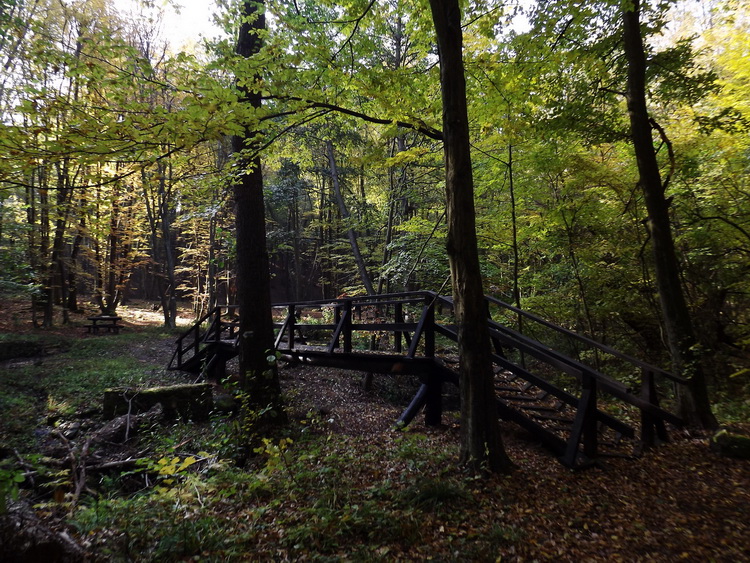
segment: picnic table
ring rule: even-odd
[[[87,317],[91,324],[85,326],[88,333],[97,334],[101,330],[105,330],[110,333],[118,334],[121,327],[118,323],[122,319],[118,316],[97,315],[97,316]]]

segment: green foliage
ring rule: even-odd
[[[167,487],[174,485],[180,478],[184,478],[187,475],[186,470],[199,461],[195,456],[182,457],[169,455],[161,457],[157,460],[147,458],[139,460],[139,464],[145,472],[154,473],[160,484],[156,489],[159,492],[163,493],[167,491]],[[200,452],[196,455],[206,457],[210,455],[206,452]]]
[[[9,502],[18,499],[19,487],[25,480],[24,472],[14,467],[5,459],[0,462],[0,515],[4,514],[7,510]]]
[[[213,515],[208,515],[202,512],[195,496],[183,490],[183,496],[175,498],[161,495],[138,495],[129,499],[116,499],[95,502],[90,506],[78,511],[73,522],[80,533],[96,538],[95,533],[104,529],[112,531],[113,535],[106,541],[97,544],[97,553],[114,560],[161,561],[181,561],[188,557],[198,556],[202,553],[219,549],[225,543],[223,531],[228,522]]]

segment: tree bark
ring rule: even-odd
[[[623,13],[625,55],[628,65],[628,72],[626,96],[632,136],[639,174],[639,185],[643,191],[648,214],[648,223],[653,249],[655,273],[660,303],[675,371],[688,379],[688,386],[680,388],[679,399],[680,414],[690,425],[708,428],[717,427],[717,422],[711,410],[705,377],[689,311],[680,280],[680,269],[671,229],[668,204],[652,139],[652,126],[646,103],[646,57],[640,27],[640,0],[633,0],[631,9],[625,9]]]
[[[446,178],[447,220],[448,227],[447,250],[450,264],[455,314],[458,327],[459,365],[461,405],[461,462],[475,468],[484,468],[492,472],[507,472],[513,466],[505,451],[500,432],[494,387],[486,306],[483,291],[477,246],[471,158],[464,68],[462,58],[461,15],[458,0],[429,0],[437,37],[443,110],[443,129]]]
[[[257,151],[256,132],[247,127],[243,136],[233,136],[232,149],[237,158],[237,169],[241,171],[233,187],[236,233],[237,255],[236,264],[237,302],[240,308],[240,322],[239,363],[241,388],[248,394],[250,406],[266,412],[265,421],[284,421],[280,386],[275,362],[269,362],[268,358],[275,350],[271,309],[269,258],[266,244],[265,213],[261,164]],[[247,59],[258,53],[261,46],[259,32],[265,28],[264,6],[262,2],[244,1],[243,6],[243,22],[240,28],[236,52]],[[261,93],[240,85],[242,99],[256,109],[261,106]]]

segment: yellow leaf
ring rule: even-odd
[[[194,456],[189,456],[184,460],[177,471],[182,471],[186,469],[188,467],[197,462],[197,460]]]

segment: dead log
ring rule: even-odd
[[[104,392],[103,413],[104,419],[110,419],[120,415],[134,415],[149,410],[157,404],[162,406],[164,417],[168,419],[174,419],[178,416],[184,420],[192,420],[196,421],[207,420],[213,407],[212,385],[208,383],[188,384],[138,390],[130,388],[109,389]]]
[[[148,424],[154,424],[162,417],[163,411],[161,404],[157,404],[147,411],[135,414],[124,414],[113,419],[92,434],[91,440],[94,444],[101,443],[113,443],[118,444],[126,442],[129,438],[137,432],[138,428]]]
[[[710,441],[711,450],[718,454],[723,456],[746,460],[750,460],[750,437],[729,432],[728,430],[724,429],[715,434]]]

